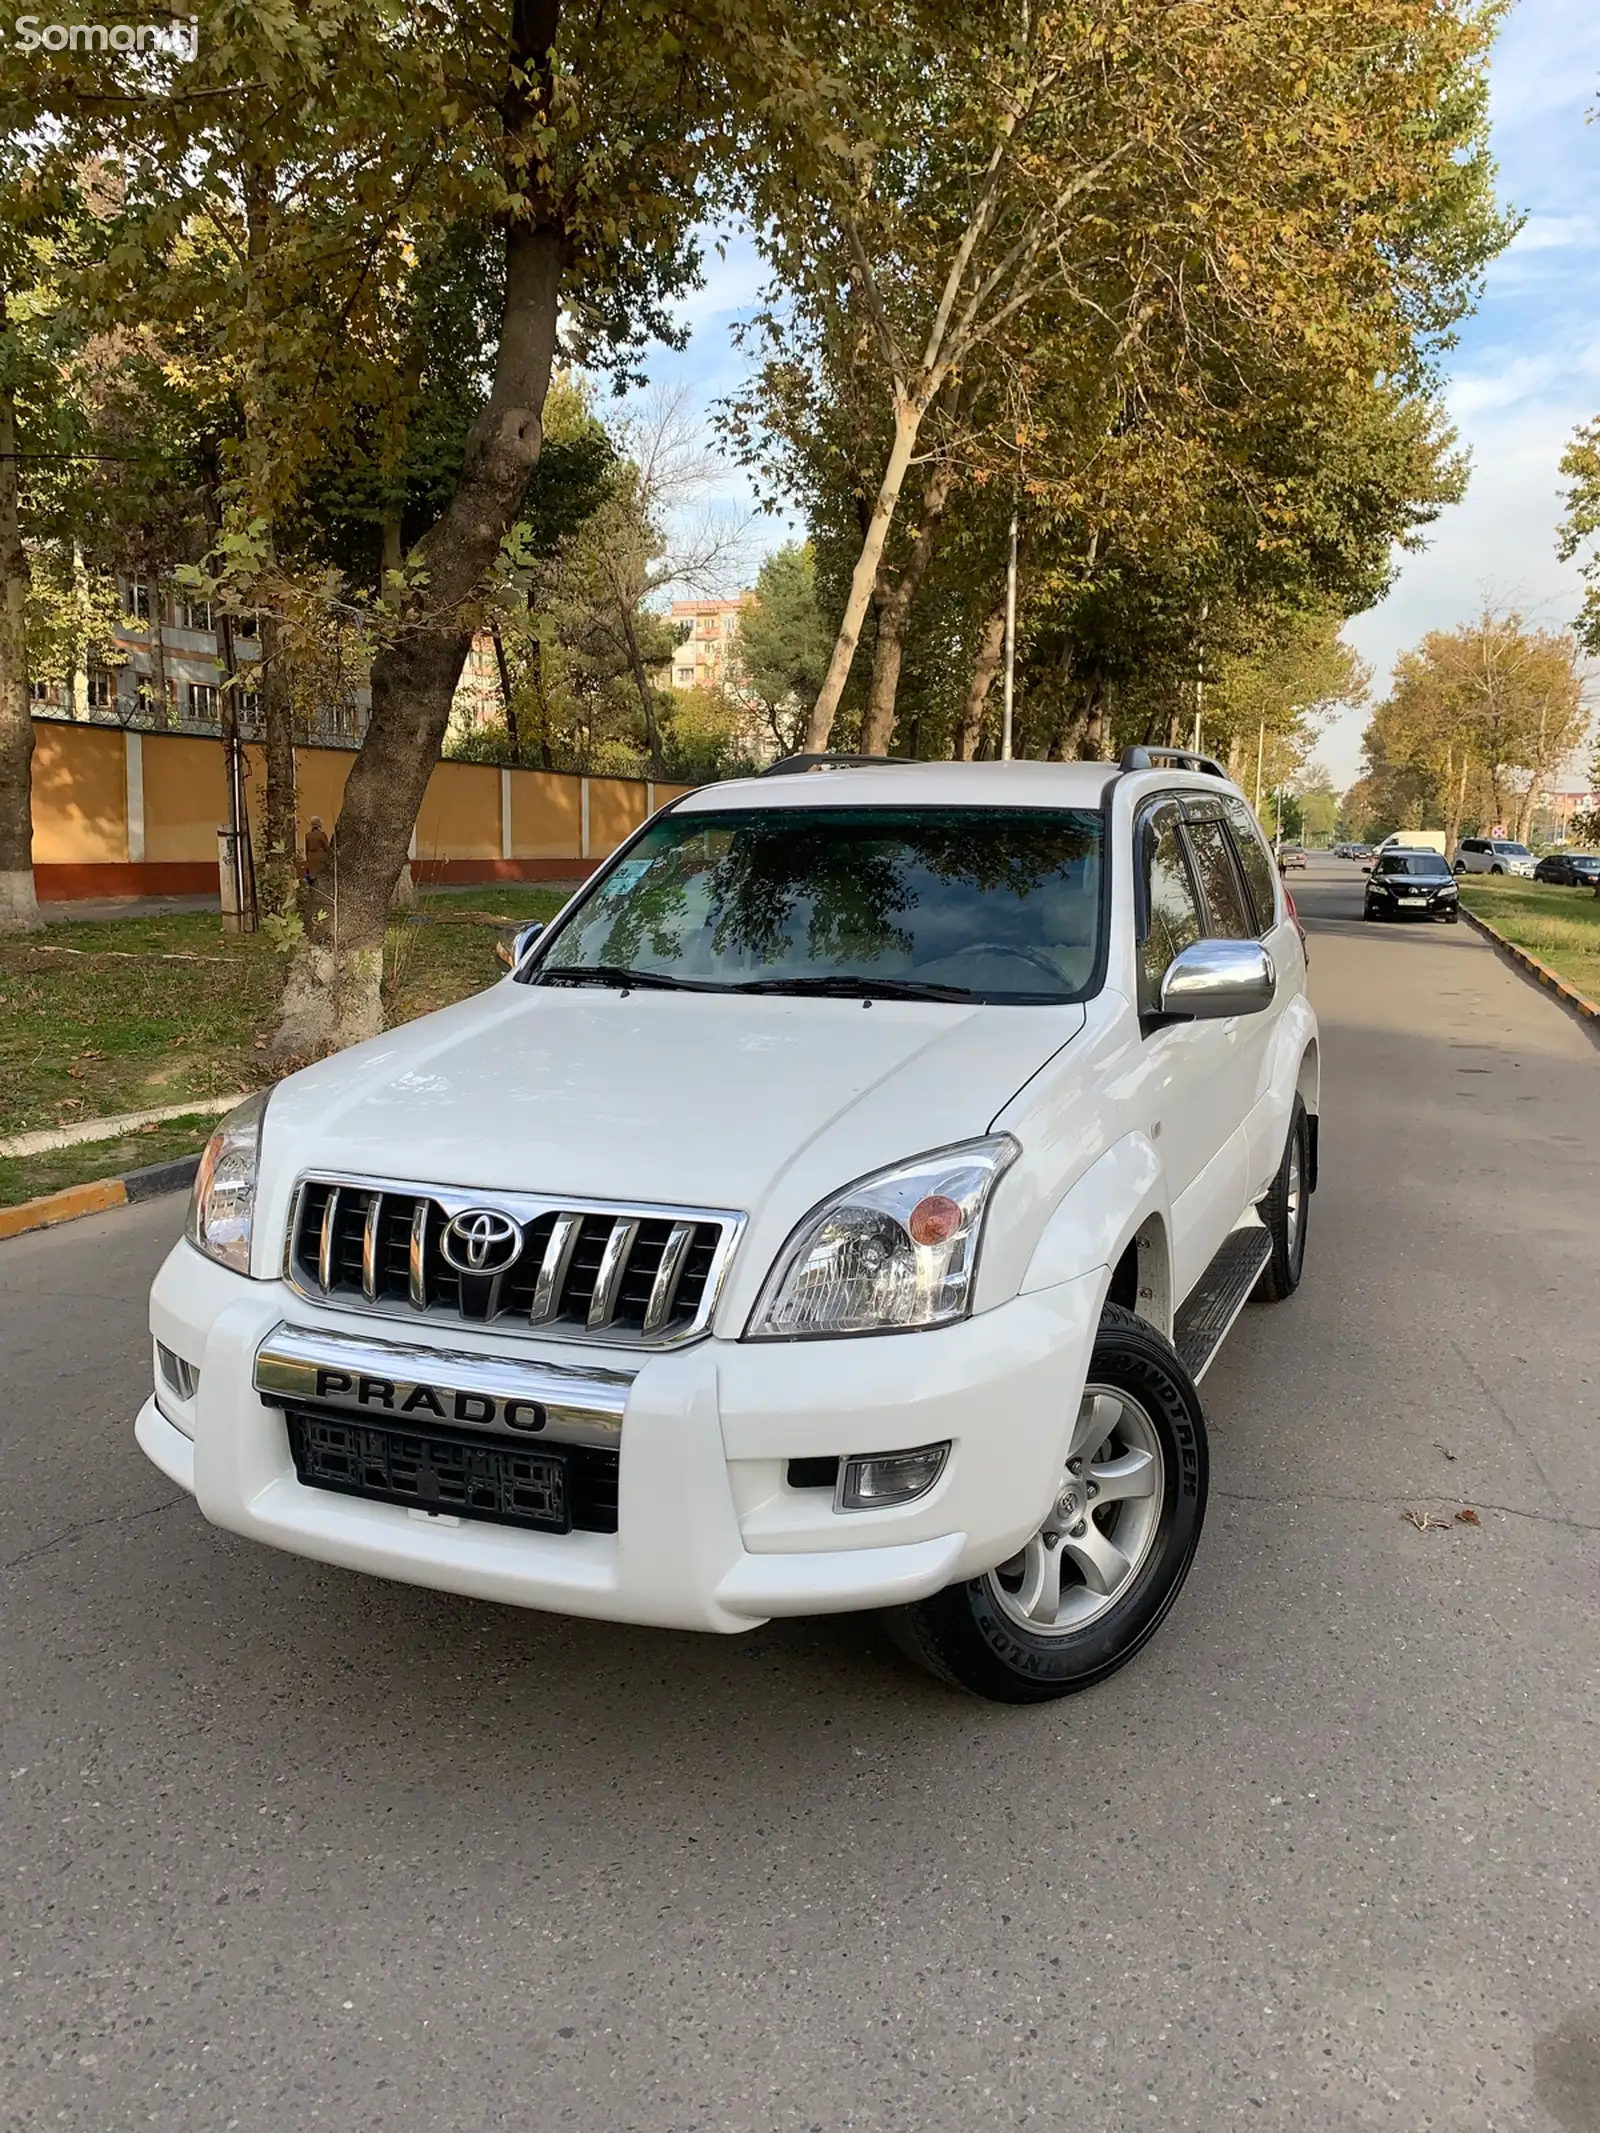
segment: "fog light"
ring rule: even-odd
[[[839,1510],[864,1510],[908,1503],[928,1492],[939,1478],[951,1448],[949,1441],[908,1450],[849,1458],[845,1465],[837,1501]]]
[[[157,1361],[161,1377],[175,1394],[186,1402],[193,1399],[198,1387],[200,1370],[159,1340],[156,1344]]]

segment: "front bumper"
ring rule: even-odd
[[[1419,901],[1405,901],[1394,897],[1384,898],[1369,896],[1364,907],[1369,914],[1403,918],[1435,918],[1454,915],[1459,910],[1459,895],[1448,894]]]
[[[150,1400],[135,1425],[140,1447],[218,1526],[315,1560],[485,1599],[583,1616],[731,1633],[771,1617],[876,1608],[918,1599],[1002,1561],[1038,1528],[1056,1486],[1091,1353],[1104,1276],[1094,1273],[934,1332],[797,1343],[702,1342],[671,1354],[584,1350],[452,1328],[448,1347],[492,1370],[494,1358],[634,1370],[619,1435],[617,1532],[552,1534],[429,1513],[303,1486],[295,1473],[283,1411],[255,1389],[256,1353],[285,1322],[310,1335],[349,1336],[351,1316],[313,1307],[278,1283],[244,1280],[179,1244],[151,1292],[154,1337],[200,1368],[194,1401]],[[788,1486],[787,1462],[903,1449],[949,1439],[953,1451],[930,1494],[901,1507],[840,1514],[826,1490]],[[358,1330],[417,1345],[416,1328],[364,1318]]]

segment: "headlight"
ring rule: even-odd
[[[886,1331],[940,1325],[966,1316],[970,1303],[984,1213],[993,1186],[1020,1151],[1009,1135],[997,1135],[924,1155],[857,1181],[806,1215],[782,1251],[749,1323],[750,1338],[791,1338]]]
[[[212,1135],[201,1158],[191,1196],[185,1235],[198,1249],[221,1264],[248,1276],[262,1120],[270,1091],[262,1091],[229,1113]]]

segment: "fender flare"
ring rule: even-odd
[[[1146,1134],[1133,1131],[1108,1149],[1068,1188],[1042,1230],[1018,1293],[1053,1287],[1099,1270],[1103,1274],[1102,1301],[1113,1271],[1131,1245],[1140,1244],[1140,1313],[1165,1334],[1170,1334],[1172,1309],[1170,1269],[1170,1201],[1160,1152]]]

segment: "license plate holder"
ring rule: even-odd
[[[530,1447],[506,1439],[381,1424],[339,1411],[287,1409],[285,1416],[296,1473],[301,1485],[422,1511],[565,1535],[573,1529],[567,1454],[555,1446]]]

